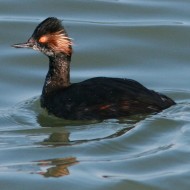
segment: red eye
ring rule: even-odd
[[[48,41],[48,37],[46,36],[42,36],[38,41],[41,43],[46,43]]]

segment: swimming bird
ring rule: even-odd
[[[13,45],[16,48],[30,48],[44,53],[49,59],[49,69],[46,76],[40,100],[42,108],[45,108],[49,113],[61,118],[72,120],[81,120],[104,119],[127,117],[134,115],[156,113],[168,108],[176,103],[173,100],[162,94],[148,89],[138,82],[134,80],[125,78],[119,78],[99,77],[91,78],[81,82],[75,83],[70,83],[70,65],[72,53],[72,40],[69,38],[67,33],[60,20],[54,17],[49,17],[43,21],[37,26],[32,35],[27,42]]]

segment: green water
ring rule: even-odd
[[[0,24],[1,28],[0,43],[1,68],[0,73],[0,189],[5,190],[37,189],[56,190],[106,190],[190,190],[190,163],[189,159],[190,151],[189,147],[190,121],[190,0],[94,0],[64,0],[34,1],[0,0]],[[135,118],[126,119],[121,121],[113,119],[98,123],[94,121],[87,123],[76,121],[65,121],[47,115],[39,106],[39,98],[48,66],[48,59],[43,55],[32,50],[16,49],[10,48],[11,44],[27,41],[38,23],[49,16],[55,16],[63,20],[64,25],[74,42],[74,52],[72,60],[71,75],[72,83],[96,76],[123,77],[135,79],[150,88],[163,93],[174,99],[178,104],[158,114],[139,119]]]

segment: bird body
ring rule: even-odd
[[[155,91],[149,90],[139,83],[133,80],[116,78],[97,77],[95,78],[89,79],[82,82],[72,84],[65,88],[61,88],[41,96],[41,100],[42,106],[58,117],[62,117],[66,119],[101,119],[114,118],[125,117],[138,114],[142,114],[155,113],[167,108],[171,106],[174,102],[169,98],[164,95],[156,93]]]

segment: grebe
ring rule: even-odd
[[[114,118],[126,117],[138,114],[147,114],[159,112],[175,104],[173,100],[164,95],[148,89],[136,81],[128,79],[101,77],[92,78],[78,83],[70,83],[70,66],[72,51],[72,43],[60,21],[60,20],[54,17],[49,17],[43,21],[37,26],[32,35],[26,43],[16,44],[12,47],[19,48],[30,48],[43,52],[49,59],[49,69],[44,84],[40,101],[41,101],[41,106],[46,109],[49,113],[61,118],[75,120],[107,119]]]

